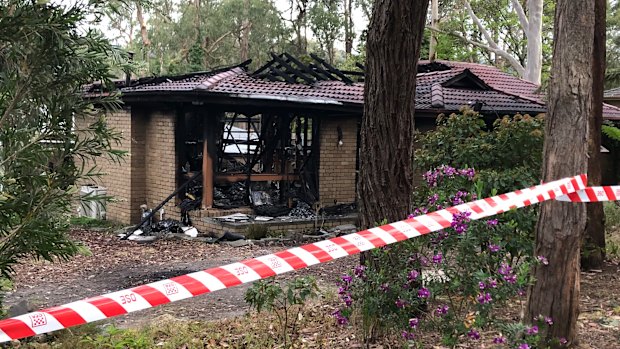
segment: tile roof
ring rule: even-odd
[[[615,88],[604,91],[604,97],[607,98],[620,98],[620,87]]]
[[[438,66],[451,69],[433,71],[417,74],[416,97],[416,109],[420,111],[437,112],[457,111],[463,106],[482,101],[482,111],[489,113],[541,113],[546,111],[544,94],[540,93],[538,85],[512,76],[492,66],[472,63],[444,61],[429,62],[420,60],[421,71],[433,70]],[[299,103],[348,105],[363,105],[363,82],[348,83],[341,81],[319,81],[309,84],[266,80],[250,74],[242,67],[238,66],[216,72],[188,74],[180,77],[162,78],[140,81],[121,89],[123,95],[148,94],[156,91],[161,92],[181,93],[189,91],[202,91],[207,94],[227,96],[237,98],[268,100],[279,100]],[[620,109],[606,104],[603,111],[607,119],[620,119]],[[458,83],[450,84],[450,81],[462,81]]]

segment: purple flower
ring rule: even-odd
[[[339,287],[338,292],[339,295],[345,294],[347,291],[347,289],[343,287]]]
[[[502,263],[499,268],[498,271],[499,274],[504,275],[509,275],[512,273],[512,269],[511,266],[505,263]]]
[[[526,294],[525,290],[520,288],[517,292],[518,295],[521,296],[525,296]]]
[[[552,318],[550,317],[545,316],[544,319],[545,323],[550,326],[554,325],[552,324],[554,323]]]
[[[508,275],[506,275],[503,277],[505,281],[511,284],[515,284],[517,280],[516,275],[512,274]]]
[[[484,290],[486,286],[487,285],[483,282],[480,282],[478,283],[479,287],[480,290]]]
[[[478,302],[481,304],[487,304],[491,302],[492,300],[491,294],[482,292],[477,297]]]
[[[411,213],[407,216],[407,219],[411,219],[415,217],[415,215]]]
[[[353,279],[352,276],[348,275],[343,275],[341,278],[343,282],[345,282],[347,284],[351,283]]]
[[[475,174],[475,170],[472,168],[466,168],[468,169],[463,169],[459,170],[459,174],[466,177],[470,180],[472,180],[474,178]]]
[[[455,230],[457,234],[461,234],[465,232],[468,228],[468,224],[467,224],[470,220],[469,216],[471,215],[471,212],[463,212],[459,213],[453,214],[453,219],[451,223],[451,227]]]
[[[544,265],[548,265],[549,263],[546,257],[542,256],[537,256],[537,258],[538,262]]]
[[[449,309],[450,308],[446,305],[442,305],[444,306],[439,306],[435,311],[436,315],[439,316],[446,315]]]
[[[500,251],[501,247],[498,245],[494,244],[490,244],[488,247],[488,248],[491,252],[495,253],[499,251]]]
[[[502,344],[506,343],[506,338],[505,338],[502,336],[498,336],[493,339],[493,343],[496,344]]]
[[[531,348],[527,343],[523,343],[519,345],[518,348],[519,349],[529,349]]]
[[[473,329],[471,329],[467,334],[468,337],[472,339],[476,340],[480,339],[480,333],[477,331]]]
[[[439,199],[439,195],[436,193],[428,197],[428,201],[429,205],[434,205]]]
[[[385,293],[389,292],[390,288],[389,284],[388,283],[384,283],[379,286],[381,291]]]
[[[427,288],[423,287],[418,290],[418,297],[421,298],[428,298],[430,296],[430,292]]]
[[[338,325],[347,325],[349,321],[348,320],[345,316],[343,316],[340,310],[337,310],[333,312],[332,315],[336,318]]]
[[[419,319],[417,318],[413,318],[409,319],[409,327],[415,329],[417,328],[419,323]]]
[[[396,308],[403,309],[407,305],[407,301],[403,300],[399,298],[395,301]]]
[[[439,252],[437,254],[432,257],[432,262],[435,264],[440,264],[442,261],[442,254],[443,253]]]
[[[360,265],[359,265],[354,268],[354,272],[355,276],[359,278],[363,278],[364,277],[364,273],[366,269],[366,266]]]
[[[568,342],[566,338],[562,337],[559,339],[559,343],[562,345],[566,345]]]
[[[493,278],[488,278],[487,281],[487,287],[492,288],[497,288],[497,281]]]
[[[407,276],[408,281],[413,281],[418,278],[419,274],[420,273],[416,270],[413,270],[409,272]]]
[[[488,227],[494,227],[498,225],[498,220],[496,219],[490,219],[492,220],[487,220],[486,223]]]
[[[402,337],[407,340],[413,340],[415,338],[415,334],[411,332],[405,331],[402,332]]]
[[[352,305],[353,301],[353,299],[349,296],[351,295],[344,295],[342,298],[342,299],[345,303],[347,307],[350,307]]]
[[[527,329],[526,334],[529,335],[534,335],[538,334],[539,331],[538,326],[535,325]]]

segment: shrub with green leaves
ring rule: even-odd
[[[8,0],[0,3],[0,121],[0,274],[9,277],[14,264],[30,256],[53,261],[54,257],[67,258],[79,252],[81,248],[67,236],[74,200],[79,195],[75,184],[82,181],[93,182],[100,174],[95,166],[97,161],[118,161],[124,153],[114,149],[121,138],[121,134],[109,128],[102,112],[117,109],[120,103],[115,95],[105,94],[83,98],[84,85],[97,81],[106,86],[113,86],[111,71],[116,64],[126,58],[97,31],[88,29],[88,17],[106,5],[104,1],[77,2],[66,7],[47,1]],[[86,118],[95,121],[79,128],[77,121]]]
[[[298,329],[299,318],[306,303],[310,299],[315,298],[318,294],[319,289],[314,278],[310,277],[298,277],[288,282],[284,285],[273,278],[256,281],[248,290],[245,295],[245,300],[250,306],[258,312],[265,311],[273,311],[278,319],[280,331],[280,337],[285,347],[298,336]]]
[[[491,340],[498,344],[530,345],[538,341],[537,328],[505,328],[505,320],[498,317],[507,302],[521,299],[530,281],[529,271],[532,263],[548,264],[545,256],[533,256],[533,233],[536,216],[535,208],[511,211],[487,220],[471,221],[469,211],[453,215],[450,228],[373,251],[369,264],[356,267],[349,275],[344,275],[339,285],[339,295],[344,305],[334,314],[340,324],[359,323],[366,341],[399,331],[405,341],[415,347],[417,331],[421,328],[430,328],[441,333],[444,344],[452,346],[465,342],[476,347],[483,331],[490,331],[496,336]],[[417,136],[420,148],[416,153],[416,164],[427,170],[423,176],[425,181],[412,196],[416,209],[410,217],[471,201],[480,198],[537,184],[540,174],[543,119],[520,116],[502,118],[489,125],[475,112],[464,110],[462,114],[440,119],[437,130]]]

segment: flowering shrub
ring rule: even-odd
[[[484,339],[481,333],[493,333],[494,337],[485,339],[497,345],[509,345],[514,348],[540,348],[538,327],[527,327],[521,324],[507,325],[497,317],[501,309],[511,300],[522,300],[529,282],[529,270],[532,263],[549,264],[544,256],[532,256],[534,227],[537,212],[532,207],[508,212],[489,220],[471,221],[469,212],[453,214],[450,228],[401,243],[374,250],[368,264],[356,267],[349,275],[344,275],[339,283],[339,293],[343,306],[333,314],[339,323],[344,325],[353,322],[360,327],[367,341],[397,330],[404,340],[414,346],[419,331],[424,328],[430,328],[441,333],[445,345],[453,346],[462,342],[471,342],[470,347],[477,347],[476,342]],[[437,130],[418,136],[420,148],[416,153],[416,165],[429,170],[423,174],[425,182],[414,194],[415,209],[412,217],[480,198],[532,185],[539,180],[542,148],[542,118],[520,116],[498,119],[489,130],[481,115],[466,109],[461,115],[453,115],[440,121]],[[553,321],[542,316],[542,325],[551,326]]]

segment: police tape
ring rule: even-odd
[[[502,213],[514,209],[553,199],[582,202],[590,197],[603,198],[598,195],[600,190],[604,192],[606,198],[620,198],[620,187],[614,187],[608,194],[605,189],[595,189],[591,194],[586,185],[586,175],[580,175],[455,206],[408,219],[337,237],[230,264],[151,283],[74,302],[6,319],[0,321],[0,343],[63,329],[157,306],[185,299],[288,272],[352,255],[450,227],[455,214],[469,211],[471,220],[476,220]]]

